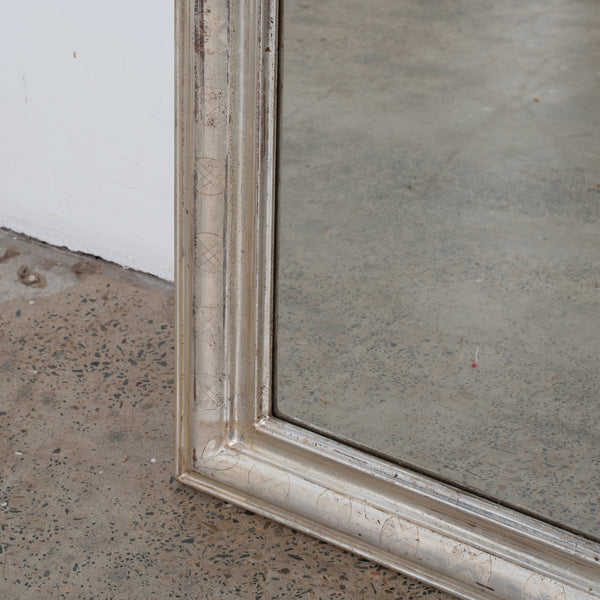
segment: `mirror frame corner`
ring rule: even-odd
[[[593,542],[271,416],[274,320],[276,134],[277,114],[278,0],[177,0],[176,5],[176,151],[177,433],[177,478],[181,482],[323,539],[463,598],[517,600],[542,599],[600,599],[600,548]]]

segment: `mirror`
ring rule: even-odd
[[[279,151],[276,415],[456,486],[597,540],[600,536],[600,429],[599,425],[600,367],[600,4],[596,2],[493,2],[386,0],[366,4],[355,0],[285,0],[283,15],[283,53]]]
[[[597,259],[594,154],[597,120],[590,108],[597,78],[590,56],[597,30],[592,2],[546,4],[543,15],[515,3],[501,10],[488,3],[376,2],[366,12],[360,3],[289,1],[281,33],[279,0],[177,0],[176,138],[177,480],[342,547],[463,598],[482,600],[600,599],[600,546],[594,539],[594,477],[592,402],[597,384],[594,367]],[[533,60],[541,31],[548,45],[544,60]],[[559,47],[562,69],[554,70],[550,41]]]

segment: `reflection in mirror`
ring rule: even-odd
[[[592,1],[450,0],[389,0],[367,3],[356,0],[286,0],[284,7],[284,44],[279,191],[279,247],[276,414],[372,450],[429,474],[594,538],[600,538],[600,459],[599,394],[600,380],[600,110],[600,3]]]

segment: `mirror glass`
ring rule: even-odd
[[[366,3],[355,0],[285,0],[283,7],[283,48],[279,154],[276,415],[372,451],[434,477],[596,539],[600,538],[600,233],[600,3],[593,0],[477,0],[382,0]]]

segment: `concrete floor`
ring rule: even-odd
[[[98,600],[163,598],[216,599],[271,599],[278,598],[369,599],[374,598],[450,600],[450,596],[268,520],[178,484],[171,477],[174,466],[174,342],[173,287],[157,279],[31,241],[0,231],[0,454],[2,458],[0,493],[0,596],[1,600],[54,599]]]
[[[600,539],[600,430],[597,417],[600,381],[600,131],[598,49],[600,45],[600,3],[593,1],[450,0],[444,3],[420,0],[382,0],[368,5],[357,0],[285,0],[283,107],[279,205],[280,227],[277,403],[281,414],[341,438],[366,446],[425,472]],[[471,368],[478,347],[478,366]]]

